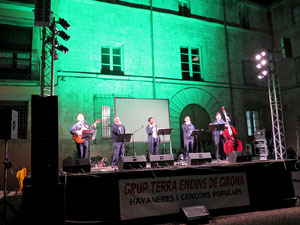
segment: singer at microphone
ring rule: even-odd
[[[148,148],[149,158],[150,160],[150,155],[154,155],[154,154],[158,155],[159,154],[159,150],[160,138],[157,134],[158,129],[156,124],[154,123],[154,119],[153,117],[149,117],[148,120],[148,124],[146,128],[146,132],[148,136]]]

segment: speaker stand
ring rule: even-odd
[[[12,209],[16,214],[17,212],[16,210],[11,203],[7,201],[6,196],[7,198],[7,170],[11,168],[12,166],[11,162],[8,162],[8,140],[5,140],[5,151],[4,166],[4,194],[3,198],[0,203],[0,207],[2,205],[1,215],[1,219],[0,224],[2,225],[7,224],[6,208],[7,206]]]

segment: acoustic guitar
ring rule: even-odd
[[[76,131],[78,135],[72,135],[73,139],[75,142],[80,144],[84,142],[85,140],[85,138],[83,138],[84,134],[93,132],[89,129],[87,129],[84,125],[81,129]],[[102,121],[100,120],[102,119],[98,119],[98,120],[94,122],[91,126],[94,126]]]

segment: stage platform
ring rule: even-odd
[[[118,170],[117,168],[105,167],[94,168],[88,173],[65,173],[60,175],[61,184],[50,193],[47,199],[49,203],[48,207],[55,208],[57,220],[71,221],[91,221],[106,222],[146,220],[150,218],[156,218],[161,216],[178,215],[181,207],[188,206],[206,205],[211,215],[221,215],[289,207],[295,205],[295,195],[291,172],[298,170],[298,160],[288,160],[280,161],[276,160],[256,161],[234,163],[214,160],[210,163],[194,166],[175,162],[173,166],[158,168],[151,168],[149,163],[145,169]],[[24,204],[28,203],[33,195],[35,200],[39,191],[33,187],[28,187],[24,191]],[[48,190],[49,186],[44,189]]]

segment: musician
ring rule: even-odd
[[[77,116],[77,118],[78,122],[71,127],[70,133],[77,136],[81,135],[82,130],[88,130],[92,128],[96,129],[96,124],[94,124],[91,126],[85,123],[87,121],[85,121],[83,113],[79,113]],[[86,138],[83,143],[78,143],[75,141],[77,152],[78,159],[79,158],[85,158],[87,155],[89,147],[89,142]]]
[[[186,161],[188,155],[191,149],[192,152],[193,151],[194,145],[194,136],[191,136],[191,134],[195,129],[194,125],[192,124],[189,116],[186,116],[184,119],[185,122],[182,125],[184,141],[184,156],[183,160]]]
[[[218,160],[222,160],[226,158],[223,147],[225,142],[223,135],[223,131],[221,130],[216,130],[214,131],[213,132],[215,145],[216,147],[216,159]],[[218,112],[217,111],[215,118],[217,119],[212,123],[215,124],[226,124],[226,123],[222,118],[220,113]]]
[[[150,160],[150,155],[154,155],[154,154],[158,155],[159,154],[159,150],[160,138],[157,134],[158,129],[156,124],[154,123],[154,119],[153,117],[149,117],[148,120],[148,124],[146,128],[146,132],[148,136],[148,150],[149,158]]]
[[[112,163],[112,167],[114,168],[117,164],[121,156],[124,156],[125,152],[125,143],[123,142],[117,142],[118,135],[121,134],[125,134],[125,127],[121,122],[119,117],[116,117],[115,116],[113,125],[111,126],[111,130],[112,134],[113,142],[114,153]]]

